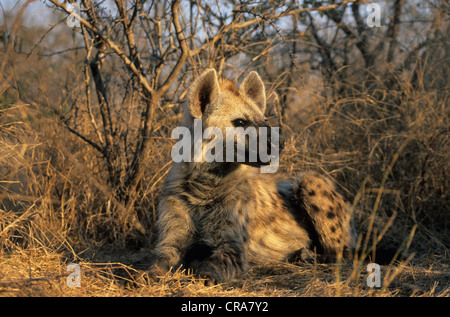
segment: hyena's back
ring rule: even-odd
[[[350,219],[350,208],[329,179],[315,172],[305,172],[292,179],[280,179],[271,175],[261,174],[252,181],[252,187],[249,191],[252,196],[248,198],[255,203],[249,213],[248,231],[249,241],[247,246],[249,263],[259,263],[268,261],[292,260],[297,254],[301,257],[306,256],[300,252],[314,249],[320,254],[322,260],[333,260],[341,251],[347,259],[351,253],[353,240]]]
[[[248,259],[250,263],[263,263],[269,261],[281,261],[287,259],[292,252],[310,247],[310,238],[305,228],[299,225],[294,216],[295,209],[290,201],[288,197],[292,193],[293,181],[285,181],[277,178],[272,175],[260,174],[252,183],[249,189],[250,197],[253,206],[249,210],[249,220],[247,228],[249,237],[249,241],[247,245],[248,255]]]

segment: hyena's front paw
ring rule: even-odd
[[[205,286],[210,286],[229,281],[235,276],[236,270],[232,271],[228,268],[224,264],[210,261],[212,262],[205,262],[198,268],[197,273],[200,278],[204,279]]]
[[[198,268],[197,272],[200,277],[205,279],[205,285],[214,285],[225,282],[228,282],[239,275],[243,272],[243,267],[234,265],[229,261],[220,261],[216,259],[211,259],[201,263]]]
[[[204,282],[205,286],[210,286],[219,284],[221,281],[221,279],[219,275],[213,268],[207,265],[204,265],[199,268],[198,272],[198,276],[202,279],[204,279]]]
[[[316,254],[310,250],[306,248],[302,248],[298,250],[289,255],[288,259],[287,257],[287,262],[295,264],[308,263],[314,263],[316,260]]]
[[[138,285],[149,285],[152,283],[156,283],[160,281],[163,276],[167,274],[171,269],[168,259],[159,255],[155,255],[152,260],[150,265],[148,269],[137,272],[134,277],[135,280]]]

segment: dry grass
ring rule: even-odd
[[[167,274],[160,282],[146,286],[133,283],[133,272],[145,267],[155,236],[155,209],[163,180],[170,167],[170,132],[179,122],[181,103],[186,95],[187,79],[210,61],[190,64],[170,98],[161,99],[155,112],[154,125],[147,152],[142,157],[141,165],[145,167],[134,185],[123,190],[112,185],[107,163],[99,152],[64,127],[60,115],[67,116],[69,125],[92,140],[98,140],[90,115],[84,107],[87,103],[82,67],[85,57],[74,51],[67,55],[44,57],[39,54],[39,47],[28,57],[15,51],[13,41],[0,55],[0,232],[0,296],[450,296],[450,195],[449,63],[447,55],[448,37],[439,42],[430,42],[411,70],[394,71],[381,59],[370,70],[353,64],[334,71],[337,78],[326,78],[305,72],[302,85],[296,82],[295,74],[286,82],[267,56],[266,64],[256,64],[263,76],[269,93],[269,114],[281,125],[286,142],[281,161],[281,171],[289,174],[315,169],[335,179],[348,199],[353,204],[360,249],[368,258],[350,265],[305,264],[297,266],[281,263],[253,269],[238,281],[207,287],[193,276],[181,271]],[[107,91],[119,142],[126,138],[130,145],[138,138],[141,111],[146,107],[128,73],[114,64],[118,58],[109,56],[102,73],[111,82]],[[366,284],[366,264],[378,256],[374,252],[387,247],[395,252],[396,262],[382,266],[383,287],[371,290]],[[120,146],[113,161],[118,172],[115,181],[122,181],[135,148]],[[73,262],[81,264],[82,284],[81,288],[68,288],[66,266]],[[11,34],[18,31],[29,51],[42,38],[29,30],[19,28],[20,22],[18,17]],[[53,37],[55,45],[64,41],[67,34],[60,32]],[[285,105],[280,101],[279,91],[288,91]],[[92,96],[90,100],[98,118],[99,107]],[[233,66],[224,65],[233,74]]]
[[[159,282],[148,285],[141,285],[132,278],[135,269],[122,263],[108,262],[102,263],[80,260],[81,273],[81,287],[68,287],[66,283],[67,273],[67,259],[61,253],[42,249],[30,249],[1,254],[0,262],[0,296],[73,296],[106,297],[119,296],[133,297],[137,296],[228,297],[265,297],[334,296],[379,297],[402,296],[421,297],[435,296],[439,297],[450,296],[449,290],[450,277],[448,265],[444,265],[439,261],[429,264],[398,266],[391,272],[388,266],[382,266],[383,288],[369,288],[366,283],[367,273],[364,266],[355,268],[350,265],[341,266],[318,264],[305,264],[300,266],[285,264],[279,264],[254,268],[237,281],[213,286],[205,286],[203,282],[192,275],[180,270],[164,275]],[[120,257],[135,258],[136,254],[123,249]]]
[[[288,140],[282,162],[282,169],[291,174],[311,167],[326,172],[337,180],[354,205],[361,246],[368,253],[374,242],[392,246],[399,251],[396,265],[382,267],[383,288],[371,289],[366,286],[366,262],[348,266],[309,264],[297,266],[282,264],[252,269],[240,281],[208,287],[191,275],[179,271],[167,274],[160,282],[147,286],[131,286],[135,270],[145,267],[152,238],[153,211],[162,180],[168,169],[170,143],[163,139],[159,148],[152,148],[153,161],[146,176],[149,182],[146,192],[149,214],[144,218],[138,218],[139,207],[126,214],[110,207],[112,195],[101,177],[101,170],[89,159],[96,155],[61,127],[48,128],[53,119],[41,117],[30,106],[17,104],[2,111],[1,164],[3,190],[0,227],[2,248],[0,256],[0,295],[5,296],[449,296],[450,284],[448,249],[448,198],[442,188],[448,188],[448,179],[443,178],[449,166],[448,133],[446,126],[448,118],[446,101],[415,92],[413,96],[401,96],[400,106],[389,110],[383,108],[370,97],[339,100],[339,104],[310,109],[304,126],[297,125],[294,120],[286,122]],[[82,288],[69,288],[66,284],[66,267],[69,262],[80,263],[82,271]]]

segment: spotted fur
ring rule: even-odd
[[[290,178],[274,174],[262,174],[258,167],[243,163],[193,163],[182,162],[174,164],[165,182],[158,208],[157,220],[159,233],[154,255],[154,261],[150,271],[164,272],[180,265],[191,267],[199,274],[214,282],[222,282],[232,280],[253,265],[277,261],[289,261],[308,260],[315,251],[322,259],[330,260],[341,254],[350,257],[353,244],[350,211],[349,207],[331,180],[315,172],[305,172]],[[215,70],[208,70],[192,84],[184,125],[192,129],[193,118],[202,118],[204,126],[214,126],[225,129],[234,119],[244,117],[256,127],[265,125],[264,113],[266,104],[264,85],[256,72],[250,73],[238,90],[230,81],[218,79]]]

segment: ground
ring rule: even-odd
[[[205,286],[202,281],[181,270],[166,275],[157,283],[143,285],[132,283],[132,278],[135,268],[125,263],[145,258],[146,250],[135,252],[120,250],[101,251],[97,254],[90,254],[91,260],[83,259],[83,254],[78,255],[81,272],[81,287],[67,287],[67,257],[50,250],[34,248],[0,253],[0,296],[121,296],[130,297],[141,296],[244,297],[256,297],[341,296],[362,296],[366,297],[405,296],[419,297],[424,296],[450,297],[450,273],[449,263],[437,258],[422,259],[418,260],[413,258],[408,264],[402,263],[392,266],[381,266],[382,288],[371,288],[367,286],[366,262],[355,267],[351,264],[329,264],[307,263],[296,265],[283,263],[253,268],[240,279],[232,282],[213,286]],[[119,261],[110,261],[114,259],[124,259],[123,263]],[[102,260],[106,262],[94,262]]]

